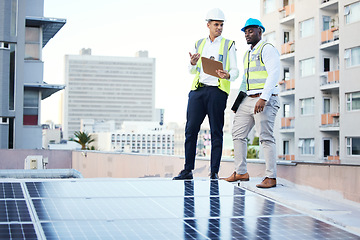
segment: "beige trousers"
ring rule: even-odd
[[[254,114],[255,103],[259,100],[259,97],[256,98],[246,97],[240,105],[235,115],[232,133],[234,144],[234,155],[235,171],[239,174],[243,174],[247,172],[247,165],[246,161],[247,153],[247,137],[252,128],[255,126],[256,133],[259,135],[259,140],[262,146],[266,165],[265,177],[276,178],[276,145],[273,132],[275,119],[277,113],[280,106],[278,96],[271,96],[269,100],[267,101],[263,112]]]

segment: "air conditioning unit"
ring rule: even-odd
[[[28,156],[25,159],[24,169],[45,169],[48,162],[48,158],[43,158],[43,156],[41,155],[32,155]]]

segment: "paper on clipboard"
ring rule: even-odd
[[[205,57],[201,57],[202,65],[202,66],[204,73],[211,75],[215,77],[219,77],[219,76],[216,72],[216,70],[223,70],[223,64],[221,62],[213,60],[210,59]]]

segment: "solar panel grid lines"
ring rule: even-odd
[[[359,239],[359,237],[333,225],[314,218],[248,190],[236,187],[224,181],[211,181],[202,179],[189,181],[172,181],[168,179],[78,179],[74,180],[20,180],[24,195],[22,199],[0,199],[0,203],[8,201],[26,201],[31,219],[27,222],[0,222],[0,240],[2,233],[11,239],[11,227],[18,234],[25,234],[28,230],[23,230],[13,224],[19,224],[23,227],[32,227],[32,233],[40,239],[194,239],[339,239]],[[18,213],[23,211],[19,203],[8,205]],[[12,197],[16,185],[8,185],[7,195]],[[0,204],[0,214],[7,207]],[[32,239],[29,234],[22,239]]]

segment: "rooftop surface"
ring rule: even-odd
[[[329,201],[318,195],[314,195],[298,189],[279,179],[279,187],[262,190],[256,189],[255,184],[262,179],[255,178],[246,183],[233,184],[220,180],[211,181],[202,177],[191,181],[173,181],[165,178],[105,179],[98,179],[34,180],[3,179],[0,183],[0,239],[169,239],[336,239],[360,239],[359,206],[345,201]]]

